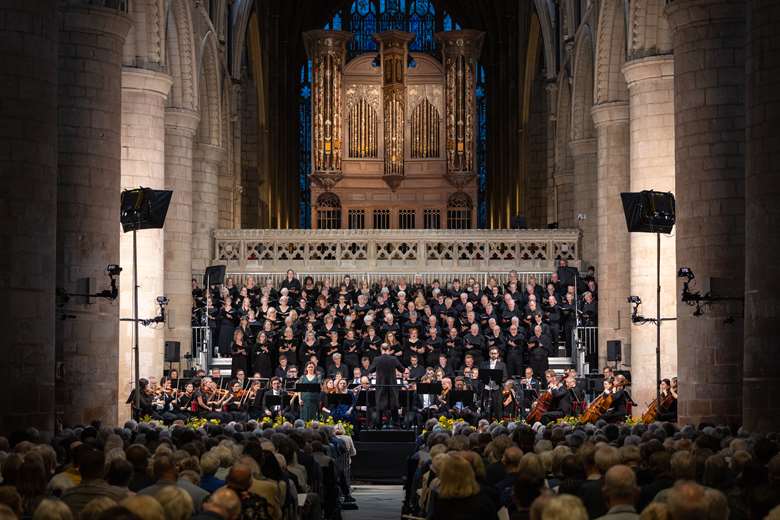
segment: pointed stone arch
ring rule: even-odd
[[[533,0],[539,20],[543,44],[543,51],[545,75],[548,79],[554,78],[557,71],[556,48],[555,28],[557,21],[555,17],[555,9],[551,0]]]
[[[129,32],[123,47],[123,65],[128,66],[153,70],[160,70],[164,61],[164,48],[163,43],[165,36],[165,7],[164,0],[136,0],[129,3],[128,15],[133,20],[133,26]]]
[[[592,30],[590,24],[586,23],[579,28],[575,41],[572,80],[572,100],[571,139],[575,141],[586,139],[591,139],[595,137],[595,129],[591,112],[594,100],[594,46]]]
[[[208,30],[201,42],[198,79],[199,89],[199,103],[201,116],[198,131],[198,142],[221,148],[224,144],[223,140],[222,101],[222,77],[215,32]]]
[[[595,104],[628,100],[628,91],[626,82],[622,72],[622,68],[626,58],[626,23],[623,0],[604,0],[600,6],[597,37],[596,41],[595,66]]]
[[[628,44],[628,55],[630,59],[637,59],[651,55],[668,54],[672,52],[672,36],[667,17],[665,16],[664,11],[666,0],[643,0],[631,2],[628,25],[630,34]]]
[[[199,103],[198,96],[197,65],[195,39],[192,12],[187,0],[171,0],[166,17],[165,55],[164,59],[167,71],[173,79],[173,84],[168,100],[168,107],[197,111]]]

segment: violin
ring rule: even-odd
[[[526,423],[532,424],[541,420],[543,414],[547,412],[552,404],[553,396],[552,391],[547,391],[540,396],[534,404],[527,417],[526,418]]]
[[[580,417],[580,422],[585,423],[595,423],[611,407],[613,400],[613,393],[607,394],[603,393],[594,400]]]

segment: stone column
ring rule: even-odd
[[[780,290],[780,274],[777,261],[771,258],[780,248],[780,234],[777,227],[780,222],[780,177],[777,166],[780,162],[780,137],[776,125],[776,111],[780,101],[780,93],[776,80],[780,75],[780,55],[777,51],[776,24],[777,4],[767,0],[750,0],[748,9],[747,84],[747,133],[745,195],[746,252],[744,346],[743,425],[750,431],[767,432],[780,430],[780,411],[776,397],[780,392],[780,379],[778,374],[777,347],[780,342],[780,334],[777,327],[778,297]]]
[[[547,105],[547,117],[545,122],[546,146],[547,185],[546,218],[546,224],[557,222],[558,218],[556,201],[555,176],[555,134],[557,115],[557,106],[558,88],[557,83],[550,81],[545,85],[545,98]]]
[[[171,77],[163,73],[137,68],[125,67],[122,71],[122,136],[121,190],[143,187],[158,189],[164,189],[165,143],[165,102],[172,83]],[[139,317],[148,318],[156,316],[159,310],[155,298],[164,294],[164,245],[162,229],[150,229],[137,232],[139,303]],[[123,405],[135,379],[133,371],[133,323],[121,321],[119,329],[120,362],[118,378],[120,421],[129,417],[129,407]],[[161,376],[163,368],[164,330],[160,327],[139,327],[140,377]],[[122,233],[120,240],[120,263],[124,268],[124,282],[120,287],[120,317],[133,317],[132,254],[132,233]]]
[[[193,110],[168,108],[165,113],[165,188],[174,192],[167,216],[164,230],[165,256],[164,290],[169,300],[169,318],[174,318],[165,330],[165,341],[180,341],[182,353],[189,351],[192,339],[191,320],[192,297],[191,293],[192,263],[193,180],[192,176],[193,164],[193,144],[199,121],[199,114]]]
[[[3,250],[0,266],[0,299],[6,304],[0,316],[0,328],[3,332],[0,351],[0,434],[7,434],[14,430],[34,426],[47,433],[54,432],[55,351],[54,347],[56,242],[57,188],[57,0],[6,0],[0,7],[0,99],[0,183],[3,187],[0,197],[3,224],[0,228],[0,246]]]
[[[628,103],[621,101],[595,105],[592,110],[597,136],[597,183],[598,187],[597,202],[599,246],[598,250],[599,266],[598,272],[599,292],[598,308],[599,320],[599,367],[605,366],[607,357],[606,342],[610,340],[620,340],[624,347],[630,344],[630,309],[626,301],[630,291],[629,274],[630,246],[620,194],[629,189],[629,138]],[[623,363],[630,361],[624,358]]]
[[[575,222],[582,233],[581,246],[582,272],[586,269],[588,265],[598,265],[598,227],[597,194],[597,139],[589,138],[569,142],[574,165],[574,214]],[[584,220],[576,220],[578,215],[584,215]]]
[[[673,34],[674,60],[677,225],[677,265],[694,269],[698,290],[721,296],[740,297],[744,292],[744,249],[745,245],[744,196],[744,88],[745,0],[675,0],[666,7]],[[698,318],[689,308],[681,308],[678,321],[678,342],[685,347],[678,352],[678,373],[680,380],[679,418],[683,422],[739,423],[741,419],[741,402],[743,340],[742,305],[734,303],[710,305]]]
[[[648,57],[627,62],[623,68],[629,91],[630,135],[630,191],[654,190],[664,192],[675,192],[674,91],[674,61],[671,55]],[[656,235],[651,233],[630,233],[630,280],[631,294],[642,298],[641,312],[647,317],[656,317],[657,288],[656,267],[657,242]],[[631,338],[632,397],[639,405],[637,412],[644,411],[645,404],[656,398],[656,328],[652,325],[632,325]],[[678,293],[676,280],[675,235],[661,235],[661,317],[676,317]],[[675,322],[663,322],[661,328],[661,378],[670,378],[677,375],[677,330]]]
[[[206,144],[198,143],[195,148],[194,153],[192,181],[192,199],[193,203],[192,226],[192,272],[202,274],[208,266],[213,255],[212,241],[211,237],[213,230],[217,229],[219,217],[218,211],[220,191],[219,181],[220,169],[225,167],[226,151],[222,148]],[[232,185],[228,188],[228,193],[232,194]]]
[[[121,66],[123,43],[131,24],[125,13],[115,9],[90,6],[80,2],[70,2],[61,6],[59,61],[59,151],[57,238],[57,286],[74,293],[84,292],[91,286],[85,281],[92,280],[94,290],[108,287],[106,265],[119,263],[119,214],[121,131]],[[107,424],[114,424],[117,418],[118,340],[118,304],[104,299],[94,299],[89,303],[75,306],[67,313],[76,317],[58,321],[56,329],[57,352],[63,363],[62,379],[57,382],[57,395],[67,422],[84,424],[98,418]],[[132,283],[127,269],[121,277],[121,285]]]

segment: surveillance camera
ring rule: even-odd
[[[106,273],[110,276],[119,276],[122,270],[122,269],[119,265],[113,264],[109,264],[106,268]]]
[[[166,305],[169,303],[169,299],[167,297],[163,296],[158,296],[156,299],[157,303],[160,305]]]
[[[638,296],[636,296],[632,295],[627,298],[627,302],[633,304],[637,304],[637,305],[641,304],[641,298]]]
[[[687,278],[689,281],[695,278],[695,276],[691,268],[687,267],[681,267],[678,272],[677,276],[680,278]]]

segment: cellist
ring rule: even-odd
[[[672,382],[668,379],[663,379],[660,384],[660,404],[657,416],[657,421],[668,422],[677,422],[677,387],[676,389],[677,378],[673,378]]]
[[[601,417],[608,422],[620,422],[625,421],[627,414],[627,404],[630,399],[628,392],[625,389],[628,383],[624,375],[620,374],[614,377],[613,387],[611,391],[612,395],[612,400],[611,407]]]
[[[542,424],[546,424],[559,418],[565,417],[572,414],[572,391],[576,385],[576,379],[568,375],[563,381],[552,389],[552,394],[553,398],[550,410],[543,415],[541,420]]]

